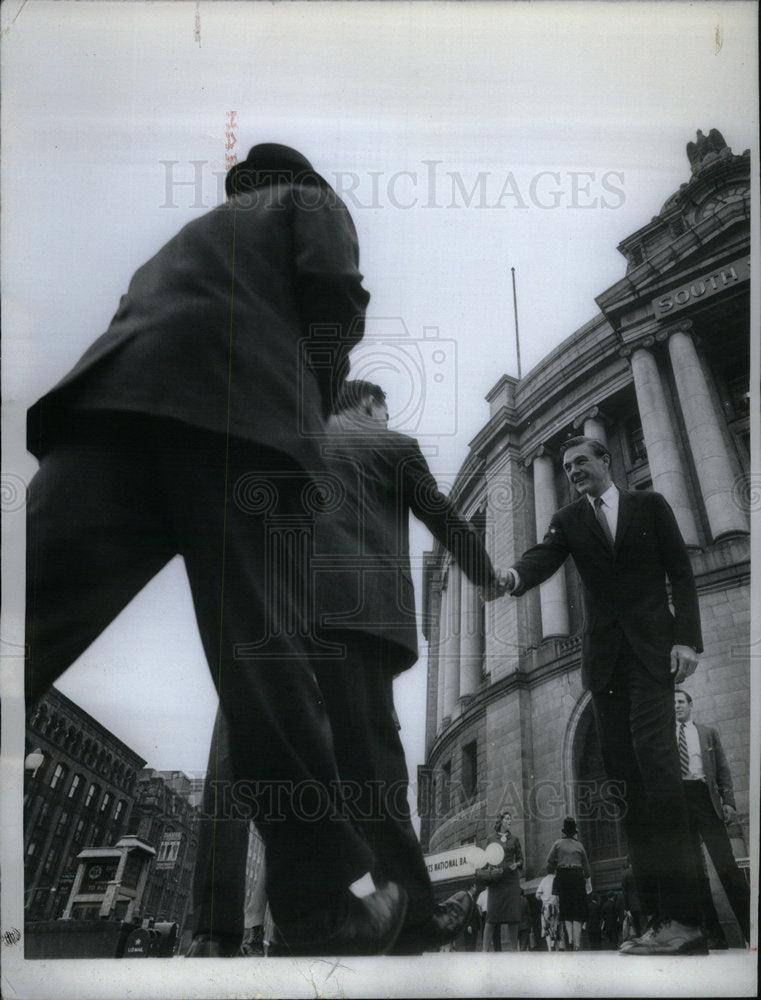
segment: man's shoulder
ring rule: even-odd
[[[553,517],[562,521],[575,516],[579,513],[584,513],[584,504],[590,504],[586,496],[581,496],[571,501],[558,509]]]
[[[720,742],[720,739],[718,731],[715,727],[701,723],[694,723],[696,729],[701,737],[709,740],[713,742]]]

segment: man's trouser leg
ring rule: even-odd
[[[408,800],[408,773],[405,755],[395,718],[393,702],[393,665],[389,644],[370,635],[346,630],[340,633],[331,631],[325,633],[326,641],[345,645],[345,657],[317,661],[316,669],[320,688],[323,693],[333,729],[338,766],[351,814],[375,856],[373,874],[377,881],[393,880],[404,887],[408,897],[407,926],[414,926],[432,915],[435,900],[419,841],[412,825]]]
[[[304,478],[283,467],[282,458],[256,446],[164,419],[96,413],[92,417],[93,431],[80,431],[47,458],[30,488],[27,699],[37,698],[96,637],[137,592],[178,551],[184,557],[205,652],[230,730],[231,758],[237,796],[252,808],[266,845],[270,903],[275,921],[284,922],[327,902],[373,866],[371,853],[332,800],[338,777],[329,720],[310,663],[310,640],[292,619],[300,614],[300,549],[306,530],[302,501]]]
[[[673,684],[657,682],[627,647],[620,655],[609,683],[603,691],[592,693],[607,778],[625,783],[625,826],[643,913],[654,903],[654,888],[657,884],[658,915],[692,925],[700,924],[700,888],[698,860],[692,848],[675,734]]]
[[[223,935],[241,941],[244,931],[244,913],[247,879],[247,863],[250,823],[247,810],[232,806],[233,783],[228,740],[223,718],[218,714],[212,737],[203,795],[193,887],[193,918],[194,934]]]
[[[750,892],[748,884],[735,859],[728,833],[723,820],[718,817],[711,801],[707,786],[701,781],[687,782],[686,791],[690,805],[690,813],[699,835],[702,839],[710,856],[746,942],[750,943]]]

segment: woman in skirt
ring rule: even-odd
[[[547,860],[547,871],[555,874],[554,885],[554,893],[559,899],[559,918],[564,924],[570,950],[580,950],[582,925],[588,917],[587,900],[587,890],[591,891],[591,872],[585,849],[577,838],[577,828],[575,820],[568,816],[563,823],[562,832],[563,836],[552,845]]]
[[[502,847],[504,854],[502,862],[498,866],[490,865],[485,869],[488,888],[488,897],[486,919],[483,936],[483,951],[517,951],[521,916],[521,873],[523,866],[523,856],[520,840],[510,832],[511,814],[505,810],[496,822],[494,835],[489,839],[489,844],[496,843]]]

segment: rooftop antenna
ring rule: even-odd
[[[520,351],[519,330],[517,304],[516,282],[515,275],[515,268],[511,267],[512,277],[512,281],[514,308],[515,326],[516,351],[517,355],[517,375],[519,381],[522,377],[521,372],[521,358]]]

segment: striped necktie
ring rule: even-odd
[[[682,778],[686,778],[690,772],[689,764],[690,762],[684,723],[680,723],[679,729],[678,744],[681,772]]]
[[[593,502],[595,516],[602,530],[611,551],[614,549],[614,541],[608,520],[603,507],[604,502],[602,497],[596,497]]]

